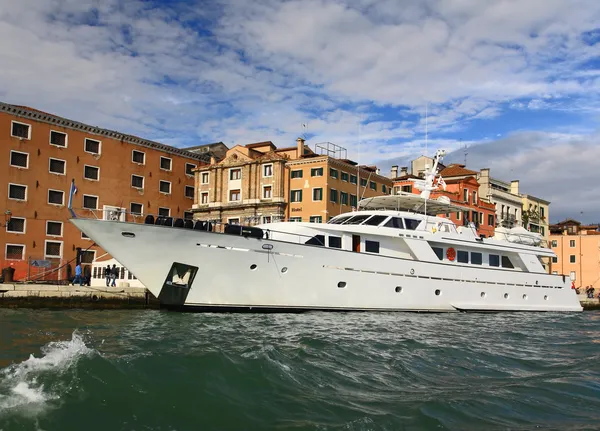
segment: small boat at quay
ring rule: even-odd
[[[523,230],[500,232],[492,238],[480,238],[474,226],[456,226],[451,220],[437,215],[465,209],[452,203],[446,198],[430,199],[430,193],[444,183],[437,175],[437,166],[445,152],[436,152],[432,168],[427,170],[423,179],[413,180],[421,195],[404,193],[360,200],[357,210],[339,215],[324,223],[279,222],[252,226],[229,225],[218,226],[209,222],[146,216],[143,223],[77,217],[71,207],[71,222],[135,275],[164,306],[180,310],[297,312],[314,310],[333,311],[411,311],[426,312],[581,311],[581,306],[568,278],[563,275],[547,274],[541,259],[555,256],[554,252],[543,244],[540,238]]]

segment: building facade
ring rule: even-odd
[[[491,177],[489,168],[481,169],[478,177],[478,181],[480,185],[480,197],[496,205],[496,214],[497,226],[501,227],[510,228],[522,225],[522,199],[518,192],[518,181],[513,181],[509,183]]]
[[[299,138],[293,147],[277,148],[271,141],[232,147],[221,161],[214,160],[210,165],[199,167],[196,171],[196,193],[193,211],[197,219],[229,223],[254,224],[288,220],[321,223],[336,215],[356,209],[359,199],[390,193],[392,184],[391,180],[378,174],[375,167],[360,166],[348,160],[317,154],[306,145],[304,140]]]
[[[575,220],[569,219],[562,222],[549,226],[550,233],[549,238],[551,247],[557,256],[553,258],[550,267],[551,273],[565,275],[573,281],[576,287],[585,289],[590,286],[600,290],[600,227],[596,225],[584,225]]]
[[[15,279],[26,278],[31,269],[30,262],[55,265],[76,258],[76,248],[89,249],[82,257],[83,264],[91,264],[93,259],[106,253],[88,239],[67,220],[70,216],[67,208],[71,181],[74,180],[77,189],[72,206],[79,215],[95,215],[102,218],[115,217],[124,220],[140,220],[146,214],[159,214],[174,217],[192,217],[190,210],[194,201],[194,170],[202,161],[201,155],[154,142],[77,122],[29,108],[0,103],[0,158],[5,165],[0,171],[0,201],[4,218],[0,232],[0,248],[2,268],[9,266],[15,267]]]

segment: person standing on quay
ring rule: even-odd
[[[119,270],[114,263],[111,272],[111,278],[112,280],[111,287],[116,287],[116,279],[119,272]]]
[[[106,287],[109,287],[111,278],[111,269],[110,265],[107,265],[105,269],[104,268],[105,273]]]
[[[75,285],[76,282],[79,282],[80,286],[83,286],[82,270],[81,265],[79,262],[76,266],[75,271],[75,277],[72,282],[72,285]]]

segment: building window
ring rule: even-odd
[[[272,186],[264,186],[263,189],[263,199],[271,199],[272,197]]]
[[[194,199],[194,191],[195,191],[193,186],[185,186],[185,197],[188,198]]]
[[[193,213],[188,211],[184,211],[183,216],[184,220],[192,220],[193,218]]]
[[[31,126],[27,124],[21,123],[12,120],[11,135],[13,137],[15,137],[23,139],[27,139],[29,140],[31,136]]]
[[[202,192],[201,195],[201,204],[208,204],[209,202],[209,193],[207,192]]]
[[[238,218],[228,218],[228,224],[235,225],[239,225],[240,223],[240,219]]]
[[[81,254],[81,263],[84,264],[92,264],[95,259],[95,256],[96,252],[92,250],[88,250],[86,251],[82,251]]]
[[[10,233],[25,233],[26,223],[26,219],[24,218],[11,216],[10,220],[7,224],[6,227],[6,231]]]
[[[458,221],[462,220],[461,219],[461,212],[457,212],[456,215],[457,222]]]
[[[168,171],[171,171],[172,169],[172,159],[170,158],[165,157],[161,156],[160,159],[160,169]]]
[[[83,195],[83,208],[90,209],[98,209],[98,197],[96,196],[87,195]]]
[[[349,180],[349,174],[345,172],[341,172],[341,180],[345,182],[348,182]]]
[[[361,179],[360,182],[361,187],[367,187],[367,179]]]
[[[52,236],[61,237],[63,234],[63,224],[62,222],[54,221],[47,221],[46,224],[46,235],[48,236]]]
[[[61,175],[65,175],[66,171],[66,161],[58,159],[50,158],[49,159],[49,172],[52,173]]]
[[[84,165],[84,178],[90,180],[98,181],[99,179],[99,167]]]
[[[84,145],[84,151],[92,154],[96,154],[96,155],[100,154],[101,148],[101,142],[93,139],[85,138]]]
[[[25,201],[27,198],[27,186],[23,185],[9,183],[9,199],[16,200]]]
[[[365,250],[366,252],[375,253],[379,253],[380,245],[380,243],[376,241],[366,240],[365,241]]]
[[[239,201],[241,200],[241,191],[238,189],[234,190],[230,190],[229,195],[229,200],[230,202]]]
[[[161,193],[167,194],[171,194],[171,184],[170,182],[161,180],[160,182],[159,180],[159,189]]]
[[[134,202],[130,203],[130,213],[137,215],[142,215],[143,213],[143,204],[137,203],[132,203]]]
[[[545,209],[544,207],[540,207],[540,216],[543,218],[545,218]]]
[[[369,185],[371,189],[376,191],[377,189],[376,182],[372,181],[370,181]]]
[[[67,147],[67,134],[65,133],[60,132],[56,131],[50,131],[50,144],[55,146],[62,147]]]
[[[209,180],[210,176],[209,172],[202,172],[201,175],[201,184],[209,184]]]
[[[291,173],[291,178],[293,179],[298,178],[302,178],[303,176],[303,171],[301,170],[292,170]]]
[[[62,242],[56,241],[45,241],[45,258],[61,258],[62,256]]]
[[[292,203],[297,202],[302,202],[302,190],[292,190],[291,193],[291,201]]]
[[[241,173],[242,175],[241,169],[237,168],[239,169],[231,169],[230,172],[230,181],[236,180],[240,180],[241,178]]]
[[[495,224],[494,216],[493,214],[489,214],[488,217],[488,225],[490,226],[494,226]]]
[[[350,196],[350,206],[355,207],[357,207],[357,196],[352,194]]]
[[[382,184],[382,193],[387,194],[388,190],[385,184]]]
[[[472,194],[472,202],[475,206],[477,203],[477,191],[473,191]]]
[[[319,168],[312,168],[311,171],[311,177],[318,177],[323,176],[323,168],[321,167]]]
[[[300,217],[290,217],[289,220],[289,222],[302,222],[302,218]]]
[[[311,223],[322,223],[322,216],[310,216],[309,221]]]
[[[138,164],[144,165],[145,163],[145,153],[140,151],[134,150],[132,152],[132,162]]]
[[[340,192],[340,203],[343,205],[348,205],[348,193],[346,192]]]
[[[271,216],[263,216],[262,219],[262,223],[264,224],[271,223]]]
[[[558,258],[557,256],[553,256],[552,259],[552,263],[558,263]]]
[[[464,202],[469,202],[469,198],[468,189],[463,189],[463,198]]]
[[[185,166],[185,171],[186,175],[193,176],[194,174],[193,169],[197,168],[196,167],[196,165],[191,163],[186,163]]]
[[[357,182],[357,176],[355,175],[350,175],[350,182],[351,184],[355,184],[356,186]],[[343,180],[343,177],[342,178]]]
[[[333,179],[338,179],[338,170],[334,169],[335,168],[330,168],[330,177],[335,178]]]
[[[6,260],[24,260],[24,255],[25,247],[24,245],[10,244],[6,244],[5,251],[5,256]]]
[[[569,246],[572,248],[576,247],[576,241],[574,240],[570,240],[569,242]]]
[[[55,190],[49,189],[48,192],[48,204],[60,205],[64,205],[64,192],[62,191]]]
[[[158,215],[164,217],[169,217],[170,215],[170,208],[160,207],[159,207],[158,211]]]
[[[576,263],[576,255],[570,255],[570,263]]]
[[[271,164],[266,164],[268,165],[263,165],[263,177],[272,177],[273,175],[273,165]]]
[[[330,189],[330,201],[334,203],[337,203],[338,201],[338,194],[337,190],[333,189]]]
[[[401,187],[401,191],[407,193],[412,193],[412,185],[406,185]]]
[[[27,169],[28,167],[29,155],[30,154],[11,150],[10,155],[10,166],[16,167],[23,168]]]
[[[139,189],[143,189],[144,187],[144,178],[143,176],[133,175],[131,177],[131,187]]]
[[[572,281],[576,281],[576,271],[571,271],[570,274],[570,278]]]
[[[557,246],[557,240],[552,240],[551,243],[551,247],[556,248]]]
[[[323,189],[321,188],[316,188],[314,189],[313,190],[313,201],[322,201],[323,199]]]

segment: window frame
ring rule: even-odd
[[[50,189],[49,187],[47,195],[47,204],[57,206],[63,207],[65,204],[65,192],[64,190]],[[57,203],[50,202],[50,194],[51,190],[53,192],[57,192],[62,194],[62,203],[59,204]]]
[[[273,163],[262,164],[262,174],[263,178],[272,178],[274,175],[274,167]],[[269,175],[266,174],[266,170],[269,166],[271,171]]]
[[[131,162],[137,165],[141,166],[145,166],[146,164],[146,153],[143,151],[132,149],[132,151]],[[134,160],[134,154],[137,153],[142,154],[142,158],[143,160],[142,162],[138,162]]]
[[[83,178],[90,181],[100,181],[100,167],[98,166],[96,166],[84,164],[84,167]],[[87,167],[97,169],[97,178],[95,179],[87,177],[86,176],[86,169]]]
[[[26,234],[27,230],[27,220],[25,217],[11,216],[10,219],[18,219],[23,220],[23,231],[17,231],[9,230],[10,223],[6,223],[5,230],[6,233],[8,233],[20,235]]]
[[[163,180],[159,180],[159,192],[166,195],[171,195],[172,193],[172,183],[169,181]],[[167,192],[163,191],[161,185],[163,184],[161,183],[165,183],[168,184],[169,187],[169,191]]]
[[[68,148],[68,133],[59,131],[58,130],[50,129],[49,138],[49,145],[51,145],[58,148]],[[65,135],[65,145],[59,145],[52,142],[52,133],[56,133],[60,134]]]
[[[185,174],[188,176],[192,177],[194,176],[194,172],[192,172],[188,173],[188,165],[194,166],[191,168],[191,172],[192,171],[198,167],[197,165],[192,163],[186,162],[185,165]]]
[[[304,190],[300,189],[293,189],[291,190],[290,191],[290,203],[297,203],[302,202],[303,195],[302,191]],[[299,194],[299,199],[294,199],[294,193],[295,193],[298,192]]]
[[[10,149],[9,160],[9,166],[14,167],[18,169],[29,169],[29,166],[30,154],[25,152]],[[27,156],[27,161],[26,166],[24,166],[16,165],[12,164],[12,155],[13,153],[25,155]]]
[[[303,169],[295,169],[290,171],[290,179],[302,179],[303,177]],[[299,173],[299,176],[294,176],[295,173]]]
[[[28,194],[28,186],[23,184],[11,183],[9,181],[8,186],[8,193],[7,198],[10,200],[18,201],[23,202],[27,202]],[[24,187],[25,187],[25,195],[24,199],[22,199],[14,198],[10,196],[10,192],[11,186]]]
[[[102,153],[102,142],[103,141],[85,137],[84,140],[84,152],[94,155],[101,155]],[[97,153],[90,151],[88,151],[87,146],[87,141],[98,142],[98,151]]]
[[[157,214],[158,216],[167,217],[171,217],[171,209],[168,207],[159,207],[158,210]],[[164,216],[165,215],[160,215],[160,211],[161,209],[164,210],[164,209],[168,210],[168,215]]]
[[[205,191],[200,193],[200,202],[198,202],[202,205],[208,205],[210,202],[209,192]],[[206,202],[203,202],[203,199],[205,195],[206,197]]]
[[[206,171],[204,171],[200,173],[200,184],[202,185],[206,185],[210,183],[210,172]],[[207,178],[207,180],[205,183],[204,178],[205,174]]]
[[[241,181],[242,179],[242,169],[238,167],[239,168],[230,168],[228,174],[229,181]],[[239,172],[239,177],[237,178],[233,178],[234,171],[235,172]]]
[[[323,187],[315,187],[313,188],[312,189],[312,201],[315,202],[322,202],[323,200]],[[315,199],[315,192],[318,190],[320,190],[320,199]]]
[[[195,188],[194,186],[186,185],[184,187],[184,197],[188,199],[192,199],[193,201],[195,194]],[[191,188],[192,190],[191,196],[188,196],[188,192],[187,194],[188,188]]]
[[[160,156],[159,163],[159,169],[168,172],[172,172],[173,163],[173,159],[169,157],[164,156]],[[169,162],[169,169],[166,169],[162,167],[162,163],[163,159],[168,160]]]
[[[311,177],[323,177],[324,175],[324,171],[323,167],[313,167],[315,168],[311,168]]]
[[[48,172],[51,174],[56,175],[60,175],[64,176],[66,175],[67,167],[67,161],[65,160],[52,157],[49,157],[48,162]],[[64,169],[62,173],[53,171],[51,171],[51,164],[54,159],[54,161],[63,162],[64,164]]]
[[[570,239],[569,242],[569,248],[576,248],[576,240],[572,239]]]
[[[144,190],[145,186],[145,177],[140,175],[132,174],[131,173],[130,183],[130,187],[139,190]],[[133,183],[133,177],[138,177],[142,178],[142,186],[140,187],[134,186]]]
[[[576,261],[576,255],[569,255],[569,262],[570,264],[574,264],[578,263]]]
[[[26,250],[26,245],[24,244],[6,243],[5,246],[5,252],[4,257],[5,255],[5,260],[10,261],[23,261],[25,260]],[[21,259],[15,259],[9,258],[7,254],[7,250],[9,246],[16,247],[22,247],[22,252]]]
[[[239,189],[234,189],[228,190],[228,202],[241,202],[242,200],[242,192],[241,188]],[[239,197],[240,198],[233,200],[232,198],[231,200],[233,192],[237,192],[237,194]]]
[[[48,240],[44,240],[44,259],[49,259],[47,258],[54,259],[62,259],[64,250],[64,241]],[[47,247],[48,243],[59,243],[60,245],[60,251],[59,255],[51,255],[47,254]]]
[[[32,130],[32,125],[27,123],[22,122],[13,120],[11,120],[11,128],[10,132],[12,137],[23,140],[31,140]],[[13,128],[14,124],[16,124],[23,125],[28,127],[28,137],[26,138],[19,136],[13,134]]]
[[[261,199],[273,199],[273,186],[269,184],[267,185],[262,185],[262,195]],[[265,196],[265,192],[268,188],[270,191],[270,196]]]
[[[64,224],[62,221],[54,220],[46,220],[45,235],[46,236],[54,238],[60,238],[64,236]],[[48,233],[48,229],[49,223],[56,223],[60,224],[60,235],[57,235]]]
[[[133,215],[143,215],[144,213],[144,204],[136,202],[130,202],[129,212]],[[140,205],[141,208],[141,212],[134,212],[132,209],[132,205],[136,204],[134,205]]]
[[[94,210],[98,210],[99,208],[99,196],[95,195],[83,194],[82,197],[82,207],[83,209]],[[91,208],[85,207],[85,197],[91,197],[96,199],[96,208]]]

